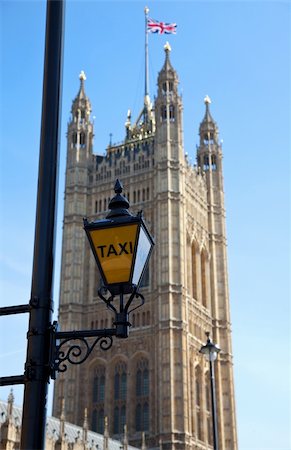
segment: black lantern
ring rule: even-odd
[[[109,203],[110,212],[105,219],[97,220],[89,223],[87,219],[84,219],[84,228],[88,238],[103,281],[104,286],[109,290],[112,295],[125,294],[130,294],[137,291],[148,263],[151,252],[153,248],[154,242],[143,220],[141,212],[136,216],[131,215],[128,210],[129,206],[129,202],[122,194],[123,185],[117,180],[114,187],[115,195]]]

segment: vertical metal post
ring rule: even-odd
[[[213,433],[213,448],[214,450],[218,450],[218,442],[217,421],[216,397],[215,386],[215,381],[214,366],[214,362],[213,362],[210,357],[209,365],[210,363],[210,381],[211,385],[212,413]]]
[[[43,92],[40,148],[37,201],[34,252],[31,297],[30,303],[32,307],[30,314],[29,323],[26,365],[25,366],[25,386],[23,408],[21,443],[21,450],[43,450],[45,441],[46,408],[49,374],[49,356],[50,352],[49,337],[49,328],[51,324],[53,308],[52,294],[53,286],[53,275],[55,240],[55,222],[59,150],[60,108],[62,71],[64,4],[64,0],[47,0]]]

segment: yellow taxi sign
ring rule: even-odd
[[[138,224],[126,224],[128,225],[114,227],[94,229],[90,230],[89,233],[94,247],[95,253],[106,280],[108,284],[123,283],[129,282],[131,273],[133,259],[138,228]]]

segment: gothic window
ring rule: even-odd
[[[86,140],[85,133],[81,132],[80,135],[80,146],[82,147],[86,146],[85,145]]]
[[[163,94],[165,94],[167,91],[167,83],[165,82],[163,82],[162,87]]]
[[[192,297],[196,299],[197,301],[197,272],[196,253],[196,245],[192,243],[191,252],[192,271],[191,276],[192,274]]]
[[[211,155],[211,164],[212,170],[216,170],[217,168],[216,157],[215,155]]]
[[[174,105],[171,104],[169,107],[169,117],[171,122],[175,121],[175,109]]]
[[[208,145],[209,144],[213,144],[214,142],[214,136],[212,132],[207,132],[209,133],[205,133],[203,137],[204,144]]]
[[[169,92],[171,92],[173,91],[173,82],[169,81],[168,83],[169,89],[168,88]]]
[[[72,141],[74,146],[76,146],[77,142],[77,134],[75,131],[72,136]]]
[[[96,369],[94,373],[95,373],[93,380],[93,403],[97,403],[104,402],[105,386],[105,368],[101,366]]]
[[[81,119],[85,119],[85,110],[81,110]]]
[[[197,436],[198,440],[202,441],[203,440],[202,427],[202,414],[203,413],[199,412],[197,414]]]
[[[200,393],[201,385],[201,372],[199,367],[197,366],[195,370],[195,392],[196,402],[196,406],[199,407],[201,406],[201,391]]]
[[[92,430],[99,433],[103,433],[104,425],[104,410],[105,388],[105,367],[99,366],[94,370],[93,385],[93,390],[92,394],[93,400],[92,425]]]
[[[123,429],[126,422],[126,408],[127,386],[127,367],[125,363],[121,362],[115,366],[114,385],[114,422],[113,424],[114,434],[119,434],[123,432]]]
[[[91,430],[96,432],[97,430],[97,411],[98,410],[94,409],[92,414],[91,429]]]
[[[135,408],[136,416],[136,431],[149,431],[149,378],[148,361],[144,358],[139,361],[137,365],[136,378],[136,410]]]
[[[161,106],[161,116],[160,114],[161,121],[165,121],[167,118],[167,109],[166,105],[162,105],[164,106]]]
[[[209,159],[208,155],[205,155],[203,159],[203,168],[204,170],[208,170],[209,168]]]
[[[97,433],[103,434],[104,430],[104,410],[102,409],[100,409],[98,413],[97,422]]]
[[[120,408],[116,407],[114,409],[114,428],[113,426],[114,434],[120,433],[119,432],[119,409]]]
[[[202,303],[204,307],[207,307],[207,279],[206,268],[207,260],[206,256],[205,251],[202,251],[201,256],[201,278],[202,298]]]
[[[136,431],[145,431],[143,430],[142,429],[142,417],[141,419],[142,411],[141,406],[139,403],[136,407]]]

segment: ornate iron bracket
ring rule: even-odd
[[[99,345],[102,350],[106,350],[110,349],[113,343],[113,336],[116,336],[116,328],[97,330],[92,330],[70,331],[66,332],[56,331],[57,323],[55,322],[53,326],[52,335],[53,344],[52,346],[53,352],[51,366],[51,378],[56,380],[56,372],[64,372],[68,369],[68,364],[78,365],[86,361],[96,346]],[[93,341],[89,338],[95,338]]]
[[[102,299],[109,309],[114,312],[115,316],[114,328],[104,329],[72,331],[58,331],[58,323],[54,322],[50,331],[50,346],[51,350],[50,371],[50,375],[52,379],[56,379],[57,372],[64,372],[68,369],[68,364],[78,365],[83,363],[91,354],[94,348],[99,345],[101,349],[105,351],[110,349],[113,343],[113,336],[120,338],[127,338],[130,326],[129,317],[130,313],[144,304],[144,298],[135,288],[124,306],[124,295],[120,294],[118,307],[113,304],[114,300],[114,296],[105,297],[107,291],[102,287],[98,292],[99,297]],[[134,299],[140,299],[139,304],[133,308],[128,310]]]

